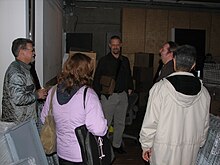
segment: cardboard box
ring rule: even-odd
[[[133,79],[137,81],[138,82],[146,82],[152,84],[153,82],[153,71],[154,71],[153,67],[149,68],[150,67],[140,67],[134,66],[133,69]]]
[[[76,53],[81,53],[86,55],[92,59],[92,61],[91,61],[93,65],[94,70],[93,71],[93,77],[95,72],[96,66],[96,53],[94,52],[89,52],[75,51],[70,51],[69,54],[70,56],[75,54]]]
[[[138,52],[140,53],[135,53],[134,62],[134,66],[143,67],[153,67],[154,61],[154,54],[152,53],[146,53]]]

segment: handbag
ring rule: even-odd
[[[55,85],[52,90],[51,94],[49,110],[48,114],[45,119],[45,122],[40,132],[40,139],[43,147],[46,154],[46,155],[50,155],[56,152],[56,128],[54,118],[52,112],[52,99],[57,88],[57,85]]]
[[[110,95],[114,92],[115,86],[115,81],[112,77],[108,76],[103,76],[105,75],[101,76],[100,83],[102,86],[102,88],[101,93],[104,94]]]
[[[115,76],[111,77],[111,76],[102,75],[100,79],[101,89],[100,93],[106,95],[110,95],[114,93],[115,88],[116,84],[116,79],[117,81],[118,76],[122,61],[120,60],[116,70],[116,72]]]
[[[76,136],[78,140],[81,150],[82,160],[83,158],[83,163],[86,165],[111,165],[114,159],[114,153],[112,148],[111,143],[107,136],[107,134],[103,136],[96,136],[89,132],[85,125],[84,125],[77,127],[75,130]],[[84,91],[84,110],[85,108],[85,102],[86,92],[88,88],[87,86]]]

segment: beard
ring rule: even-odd
[[[120,54],[120,49],[116,48],[114,49],[112,49],[112,53],[115,54]]]

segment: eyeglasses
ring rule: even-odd
[[[35,49],[34,48],[32,49],[25,48],[25,50],[28,50],[32,52],[35,52]]]

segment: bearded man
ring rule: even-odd
[[[121,54],[121,50],[122,44],[121,40],[119,36],[112,36],[109,43],[110,52],[105,56],[100,59],[95,72],[93,86],[101,101],[103,109],[104,114],[109,126],[113,125],[114,129],[113,134],[113,141],[112,143],[114,151],[120,154],[126,153],[122,146],[122,136],[124,131],[125,125],[125,121],[128,103],[128,95],[132,94],[133,88],[133,81],[132,81],[130,65],[128,58],[122,55]]]

